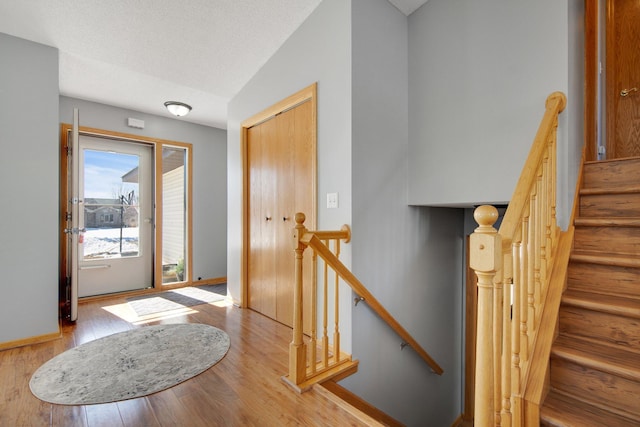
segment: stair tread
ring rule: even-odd
[[[593,293],[568,289],[563,295],[562,300],[562,304],[574,306],[602,312],[636,318],[640,318],[640,300],[629,296],[622,297],[620,296],[597,293]]]
[[[589,404],[551,390],[547,396],[541,409],[540,417],[542,425],[553,426],[562,426],[567,427],[571,426],[590,427],[615,426],[617,427],[638,426],[638,420],[630,419],[590,405]]]
[[[607,165],[624,164],[628,164],[634,162],[640,162],[640,156],[630,156],[632,157],[616,158],[612,159],[592,160],[585,160],[584,164],[586,168],[587,167]]]
[[[614,265],[625,267],[640,267],[640,258],[629,254],[620,254],[608,253],[593,251],[584,251],[574,250],[570,256],[570,260],[576,262],[585,262],[601,264]]]
[[[634,381],[640,381],[640,358],[637,353],[632,352],[620,347],[616,347],[584,340],[574,337],[565,336],[561,334],[554,343],[551,351],[552,357],[561,358],[580,365],[625,378]]]
[[[623,194],[640,193],[640,185],[621,185],[614,188],[606,187],[584,188],[580,189],[580,195],[590,195],[613,194]]]
[[[575,219],[574,224],[577,228],[579,226],[588,227],[601,227],[605,226],[616,227],[640,227],[640,217],[579,217]]]

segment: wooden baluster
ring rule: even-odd
[[[501,237],[493,226],[498,218],[498,212],[494,207],[485,205],[477,208],[474,213],[474,217],[479,226],[470,237],[470,265],[478,277],[478,307],[477,330],[476,363],[475,407],[474,419],[476,427],[486,427],[493,426],[495,415],[494,406],[493,349],[494,345],[493,334],[493,309],[494,277],[497,270],[501,268],[502,257],[501,250]]]
[[[516,235],[519,240],[512,244],[513,272],[513,300],[512,323],[512,340],[511,354],[512,371],[511,386],[512,394],[511,411],[514,420],[522,420],[521,401],[522,392],[521,387],[520,350],[521,302],[521,277],[522,251],[521,252],[523,227],[522,224]]]
[[[323,324],[322,347],[322,365],[325,369],[329,363],[329,350],[328,327],[328,307],[329,303],[328,296],[328,266],[326,262],[324,262],[323,279]]]
[[[541,238],[540,243],[540,258],[541,256],[540,265],[541,285],[538,296],[540,298],[546,291],[548,257],[548,254],[550,249],[547,244],[547,228],[548,220],[550,216],[549,207],[550,187],[548,179],[548,157],[544,157],[542,166],[540,168],[540,186],[542,190],[541,193],[542,196],[540,202],[541,211],[540,224],[540,234]],[[536,300],[539,308],[541,304],[540,299]]]
[[[501,421],[500,415],[501,411],[502,383],[501,379],[502,373],[502,352],[504,343],[503,334],[503,308],[504,304],[503,295],[503,271],[501,269],[496,271],[494,278],[493,307],[493,338],[494,346],[493,351],[494,373],[493,377],[494,387],[494,406],[495,416],[494,418],[496,426],[501,426]],[[501,252],[500,256],[504,267],[504,257]]]
[[[521,282],[521,286],[519,298],[520,308],[520,328],[521,340],[520,355],[523,362],[528,360],[529,349],[528,324],[528,292],[530,280],[529,271],[529,250],[530,246],[529,237],[529,212],[530,208],[528,205],[522,224],[522,229],[521,260],[521,270],[520,274]]]
[[[527,344],[531,349],[534,332],[535,318],[536,313],[534,307],[536,275],[535,277],[536,267],[536,252],[537,254],[536,242],[537,204],[535,190],[530,198],[529,231],[529,242],[528,277],[527,299],[528,307],[527,329],[529,342]]]
[[[552,228],[551,232],[552,246],[555,250],[557,246],[558,233],[556,216],[557,190],[557,134],[558,118],[556,117],[554,121],[553,129],[551,134],[550,155],[552,160],[551,167],[551,179],[553,184],[551,190],[552,190],[551,203],[551,224]]]
[[[557,248],[556,223],[555,210],[556,200],[556,187],[557,183],[554,169],[555,167],[555,156],[550,156],[550,163],[551,167],[549,179],[550,183],[550,188],[549,215],[547,229],[547,245],[549,248],[549,253],[555,253]],[[552,149],[552,145],[550,145],[550,150]]]
[[[313,271],[312,280],[312,292],[311,296],[312,302],[311,307],[312,311],[311,315],[310,338],[309,348],[310,350],[309,363],[310,373],[315,374],[317,366],[317,309],[318,305],[317,296],[317,252],[313,249],[312,262],[312,267]]]
[[[294,384],[300,384],[304,381],[306,374],[306,357],[307,355],[306,346],[303,339],[303,314],[302,310],[303,298],[303,253],[306,246],[302,243],[301,239],[307,231],[303,224],[305,219],[305,215],[301,213],[296,213],[295,217],[296,225],[294,230],[295,270],[294,303],[293,318],[293,339],[290,344],[289,361],[289,380]]]
[[[513,273],[513,260],[511,248],[503,254],[503,285],[502,346],[502,354],[501,361],[502,365],[501,378],[501,389],[502,395],[501,404],[500,425],[504,427],[510,427],[512,423],[511,408],[511,347],[512,339],[511,335],[512,323],[512,314],[513,302],[511,297],[512,293]]]
[[[535,333],[539,320],[540,298],[542,288],[541,284],[544,279],[542,275],[543,263],[542,255],[543,247],[543,232],[544,198],[541,192],[543,191],[540,172],[536,180],[537,196],[536,200],[535,243],[535,269],[534,273],[535,277],[534,300],[534,319],[532,332]]]
[[[335,273],[334,292],[334,300],[335,320],[334,335],[333,339],[334,343],[334,358],[335,364],[339,362],[341,357],[340,353],[341,349],[340,344],[339,317],[339,276],[337,272],[333,272]],[[335,243],[335,254],[337,258],[339,258],[340,252],[340,240],[336,238]]]

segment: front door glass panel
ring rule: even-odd
[[[124,257],[139,256],[139,230],[140,218],[138,173],[140,160],[139,156],[131,154],[84,149],[84,226],[86,230],[83,236],[83,260],[89,260]]]

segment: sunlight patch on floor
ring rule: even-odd
[[[155,313],[143,316],[139,316],[127,302],[124,303],[100,307],[104,310],[134,325],[141,325],[183,316],[196,313],[199,312],[192,307],[186,307],[173,310]],[[208,304],[220,307],[227,307],[232,305],[232,301],[224,300],[216,301]]]

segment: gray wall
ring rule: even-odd
[[[226,242],[227,238],[227,201],[226,197],[227,173],[226,131],[219,129],[186,122],[168,117],[157,116],[83,100],[60,96],[60,123],[72,123],[74,107],[79,109],[80,125],[105,130],[194,144],[193,145],[193,280],[225,277],[227,264]],[[129,117],[145,120],[145,129],[128,128],[127,121]],[[159,105],[159,112],[165,107]]]
[[[228,106],[228,207],[229,238],[228,243],[228,288],[235,301],[239,301],[240,293],[242,194],[242,174],[239,130],[242,121],[315,82],[318,82],[318,226],[322,229],[338,229],[344,224],[351,224],[351,89],[350,2],[342,0],[325,0],[232,100]],[[339,192],[339,209],[326,209],[326,192]],[[343,262],[350,266],[351,245],[343,245],[341,255]],[[348,323],[344,338],[350,350],[350,318],[346,316],[341,319]]]
[[[360,361],[359,372],[341,383],[368,401],[409,426],[427,425],[448,427],[461,412],[462,306],[463,210],[408,206],[407,186],[409,157],[408,120],[408,20],[385,0],[352,0],[352,146],[353,222],[352,253],[354,273],[445,370],[442,376],[434,375],[427,364],[411,349],[400,350],[400,338],[363,303],[353,310],[353,353]]]
[[[582,152],[585,138],[584,129],[584,121],[585,49],[585,29],[584,25],[585,19],[584,0],[568,0],[568,59],[569,73],[568,78],[567,107],[561,118],[560,126],[565,126],[568,130],[568,139],[565,145],[566,153],[559,161],[563,169],[559,175],[559,193],[566,196],[558,202],[558,211],[565,213],[560,219],[562,228],[566,228],[570,214],[573,208],[573,202],[575,195],[577,179],[581,163]]]
[[[461,265],[463,212],[453,209],[412,208],[407,203],[408,127],[408,92],[407,19],[384,0],[324,0],[310,17],[229,104],[228,140],[229,178],[229,260],[228,274],[230,289],[236,300],[240,295],[241,192],[240,122],[313,82],[318,81],[318,129],[319,229],[338,229],[344,222],[352,226],[354,237],[351,244],[343,246],[342,258],[403,324],[443,366],[447,372],[443,377],[435,376],[413,350],[399,351],[399,338],[363,304],[353,310],[349,294],[343,299],[347,313],[342,313],[344,347],[360,360],[360,372],[343,383],[352,390],[409,425],[421,425],[428,418],[441,425],[449,425],[460,414],[461,330]],[[339,192],[339,209],[325,209],[326,192]]]
[[[0,199],[3,203],[0,218],[0,269],[2,273],[0,288],[3,303],[0,312],[0,343],[51,334],[58,332],[58,184],[59,180],[58,117],[58,50],[53,48],[16,38],[0,33],[0,97],[2,104],[0,115],[0,143],[2,147],[0,158]]]
[[[567,1],[549,0],[528,1],[496,0],[473,1],[469,0],[431,0],[409,17],[409,113],[410,160],[409,203],[419,205],[469,206],[481,202],[506,202],[510,199],[543,113],[546,98],[553,90],[568,93],[569,64],[567,59],[569,30]],[[560,144],[567,144],[568,130],[564,122],[559,131]]]

